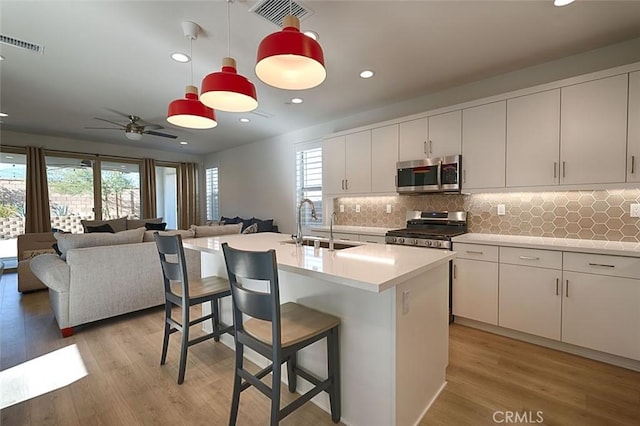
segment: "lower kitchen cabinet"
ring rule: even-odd
[[[499,294],[499,326],[504,327],[555,340],[560,340],[561,336],[562,292],[561,284],[562,272],[557,270],[500,263]]]
[[[458,257],[454,262],[452,297],[452,309],[454,315],[494,325],[498,325],[498,262],[477,260]],[[454,245],[454,250],[458,251],[460,245]]]

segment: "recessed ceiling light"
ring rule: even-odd
[[[180,141],[180,144],[183,145],[188,145],[188,142],[184,141]]]
[[[0,113],[0,117],[8,117],[8,114],[1,112]]]
[[[317,32],[310,30],[308,30],[303,32],[303,34],[317,41],[319,40],[319,36]]]
[[[572,3],[576,0],[554,0],[554,5],[559,7],[562,6],[564,6]]]
[[[303,101],[303,99],[299,98],[292,98],[291,101],[291,103],[296,104],[301,104]]]
[[[367,79],[373,77],[375,74],[376,73],[372,70],[362,70],[364,71],[360,72],[360,77],[364,79]]]
[[[240,118],[239,121],[242,123],[249,123],[251,120],[248,118],[242,117],[244,118]]]
[[[171,58],[175,61],[182,63],[186,63],[190,61],[192,59],[187,55],[183,53],[177,52],[171,54]]]

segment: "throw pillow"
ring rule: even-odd
[[[147,223],[154,223],[158,224],[163,222],[163,218],[161,217],[156,217],[158,218],[136,219],[127,219],[126,224],[126,226],[128,230],[132,229],[136,229],[141,227],[145,227]]]
[[[256,223],[258,228],[258,232],[272,232],[273,230],[273,223],[274,219],[260,220],[262,219],[253,218],[251,219],[252,223]]]
[[[86,227],[89,226],[99,226],[105,224],[109,224],[115,233],[127,230],[127,220],[126,216],[121,218],[106,220],[81,220],[81,223],[84,229],[84,232],[87,232]],[[140,225],[144,227],[144,224]]]
[[[237,216],[234,218],[229,218],[222,216],[219,223],[222,225],[235,224],[241,223],[243,219]]]
[[[253,223],[245,228],[241,233],[244,234],[258,233],[258,225],[257,223]]]
[[[88,233],[98,233],[102,232],[115,233],[112,227],[107,223],[105,223],[105,224],[97,226],[86,226],[85,228],[85,232]]]
[[[203,226],[191,225],[190,229],[195,233],[195,238],[203,237],[207,237],[223,235],[232,234],[240,234],[242,227],[242,223],[230,225],[210,226]]]
[[[58,247],[61,252],[61,258],[66,261],[67,252],[72,249],[99,246],[128,244],[141,243],[143,239],[145,228],[136,229],[119,232],[113,234],[109,233],[66,234],[60,233],[55,233],[54,236],[57,241]]]
[[[59,257],[60,255],[61,257],[62,253],[59,248],[57,243],[54,243],[52,246],[52,248]]]
[[[167,225],[168,224],[164,222],[160,223],[151,223],[147,222],[149,223],[145,223],[144,227],[145,225],[146,230],[165,231]]]

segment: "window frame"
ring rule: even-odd
[[[303,198],[310,198],[314,203],[318,220],[313,222],[310,217],[310,210],[304,210],[301,218],[302,226],[307,228],[314,225],[322,224],[324,216],[324,207],[322,178],[323,168],[323,157],[322,159],[323,147],[322,140],[313,140],[315,141],[304,142],[295,144],[294,163],[295,161],[294,206],[294,216],[297,221],[297,211],[299,204]],[[320,185],[305,186],[304,181],[300,187],[301,181],[305,180],[304,173],[304,166],[299,163],[304,160],[299,154],[311,151],[319,151],[319,157],[318,152],[313,154],[319,158],[319,165],[315,164],[312,170],[319,174]],[[313,191],[319,192],[320,195],[311,197],[305,193]]]

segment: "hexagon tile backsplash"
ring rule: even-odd
[[[630,204],[640,203],[640,189],[625,190],[501,193],[473,194],[461,195],[437,194],[405,196],[349,197],[334,198],[333,209],[338,212],[340,204],[345,205],[344,213],[337,213],[336,223],[341,225],[401,228],[405,226],[407,210],[465,210],[469,212],[469,232],[619,241],[640,242],[640,218],[630,218]],[[506,215],[497,215],[497,204],[505,204]],[[392,213],[386,213],[387,204],[392,206]],[[356,205],[360,205],[360,212],[356,213]]]

